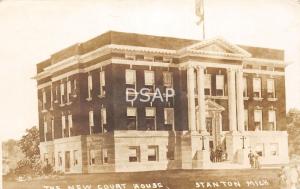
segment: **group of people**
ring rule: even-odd
[[[259,154],[256,153],[250,150],[249,154],[248,155],[249,160],[250,162],[251,168],[261,169],[260,168],[260,158]]]
[[[211,148],[210,151],[210,160],[213,162],[219,162],[226,161],[227,159],[227,153],[223,150],[221,146],[220,146],[215,149],[215,150]]]

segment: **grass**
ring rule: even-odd
[[[102,174],[66,175],[56,178],[51,178],[36,180],[21,182],[9,181],[4,178],[3,189],[46,189],[46,186],[59,186],[59,189],[145,189],[148,187],[153,188],[187,189],[191,189],[196,188],[198,182],[198,188],[250,188],[271,189],[279,188],[279,177],[278,177],[280,170],[276,169],[253,170],[249,169],[250,170],[179,170],[157,171],[150,172],[128,173],[108,173]],[[222,185],[221,181],[228,182],[235,181],[239,181],[241,187],[234,187],[236,186],[229,187],[229,185]],[[219,182],[219,187],[210,187],[206,185],[203,187],[199,181],[208,182]],[[264,186],[252,185],[256,183],[248,181],[256,181],[257,185],[261,181]],[[160,184],[144,185],[140,184],[150,184],[152,183],[162,183]],[[84,188],[83,185],[92,186]],[[124,185],[115,185],[118,184],[126,184],[126,188]],[[47,189],[58,189],[56,187]],[[80,185],[80,187],[76,187],[75,185]],[[250,183],[249,187],[246,182]]]

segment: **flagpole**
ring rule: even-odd
[[[202,3],[203,7],[203,28],[202,26],[203,34],[203,40],[205,40],[205,14],[204,10],[205,12],[204,5],[204,0],[203,1],[203,5]]]

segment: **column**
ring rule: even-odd
[[[237,114],[238,126],[238,130],[242,132],[245,130],[244,125],[244,107],[243,90],[243,73],[242,69],[239,69],[236,74],[237,90]]]
[[[198,105],[199,110],[198,113],[200,131],[201,133],[205,133],[207,132],[206,127],[206,110],[205,99],[204,88],[205,82],[204,67],[202,66],[198,66],[197,69],[197,81]]]
[[[235,70],[231,69],[228,69],[228,99],[229,117],[229,125],[230,131],[237,131],[236,110],[236,102],[235,79]]]
[[[194,131],[196,130],[196,120],[195,113],[196,115],[195,106],[195,95],[194,88],[195,84],[194,75],[194,67],[189,65],[187,68],[187,84],[188,102],[188,120],[189,130]]]

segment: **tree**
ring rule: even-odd
[[[39,142],[40,144],[39,132],[36,126],[33,127],[29,129],[26,129],[26,133],[19,142],[20,147],[23,152],[28,159],[36,158],[37,155],[38,157],[40,153],[39,150]]]
[[[39,133],[37,127],[33,127],[29,129],[26,129],[26,133],[18,143],[22,152],[25,154],[25,158],[21,160],[17,163],[17,168],[15,169],[15,173],[19,175],[40,175],[42,172],[42,168],[40,159],[39,142],[40,144]]]

